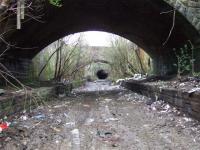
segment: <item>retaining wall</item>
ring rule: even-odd
[[[192,93],[180,91],[180,90],[173,88],[161,88],[158,86],[154,86],[147,83],[141,83],[130,81],[126,81],[122,83],[122,87],[123,86],[135,92],[149,97],[156,100],[163,100],[175,106],[183,112],[189,115],[198,120],[200,120],[200,91],[192,92]]]

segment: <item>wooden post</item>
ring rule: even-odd
[[[21,19],[23,20],[25,17],[25,0],[21,0]]]
[[[21,0],[18,0],[17,3],[17,29],[21,29]]]

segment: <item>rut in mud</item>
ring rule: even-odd
[[[21,116],[14,120],[12,129],[7,131],[7,137],[3,140],[7,142],[1,141],[1,149],[12,150],[19,149],[36,150],[109,150],[113,149],[120,150],[162,150],[166,149],[181,150],[200,150],[200,126],[198,122],[191,119],[182,114],[174,108],[160,101],[154,102],[150,105],[146,105],[149,99],[143,96],[128,91],[122,90],[123,91],[110,95],[102,95],[98,94],[92,95],[85,95],[66,98],[60,101],[54,101],[45,106],[35,109],[32,113]]]

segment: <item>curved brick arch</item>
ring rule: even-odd
[[[199,45],[199,33],[196,27],[190,23],[186,17],[180,13],[176,12],[176,19],[175,26],[167,44],[163,46],[163,42],[166,40],[172,25],[173,13],[160,14],[173,9],[172,5],[176,7],[178,11],[182,10],[182,6],[179,8],[179,1],[174,0],[168,1],[171,5],[171,6],[164,1],[160,0],[83,0],[63,0],[63,5],[61,8],[57,8],[47,3],[44,8],[46,16],[42,19],[46,22],[42,23],[31,21],[24,24],[22,29],[12,34],[9,40],[15,42],[22,47],[38,47],[30,50],[24,49],[13,49],[8,55],[9,65],[12,64],[10,60],[16,59],[20,61],[24,59],[28,60],[32,58],[42,49],[59,38],[74,33],[93,30],[102,31],[113,33],[124,37],[135,43],[144,49],[154,60],[154,66],[156,73],[165,74],[174,73],[175,70],[173,65],[176,60],[174,55],[173,48],[177,48],[183,46],[189,39],[195,45]],[[196,60],[200,62],[200,60]]]

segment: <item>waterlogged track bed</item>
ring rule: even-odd
[[[14,120],[12,120],[12,125],[2,136],[0,140],[1,149],[12,150],[64,150],[123,150],[163,150],[167,149],[178,150],[200,150],[200,127],[199,123],[180,114],[177,110],[162,102],[158,101],[150,105],[146,105],[147,98],[133,93],[123,92],[115,95],[97,96],[82,96],[74,98],[67,98],[62,101],[57,101],[49,103],[48,106],[44,106],[36,109],[31,113],[19,116]]]

